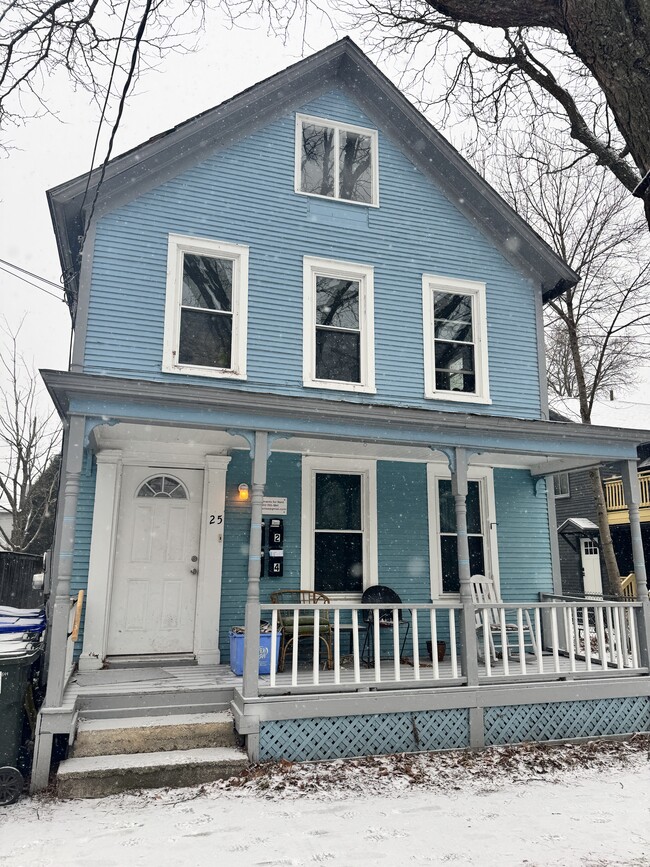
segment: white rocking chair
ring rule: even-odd
[[[504,639],[500,612],[499,608],[483,608],[476,611],[476,625],[477,635],[484,633],[484,613],[487,611],[488,637],[491,659],[496,662],[498,658],[495,643],[495,637],[501,644],[501,653],[510,655],[509,635],[518,635],[518,624],[510,622],[505,622],[505,647],[503,647]],[[497,605],[503,601],[498,597],[493,579],[480,575],[472,575],[471,580],[471,591],[474,604],[488,605],[492,604]],[[527,643],[533,651],[537,655],[537,643],[529,612],[524,609],[523,614],[524,652]],[[482,658],[481,651],[482,647],[479,641],[479,657]]]

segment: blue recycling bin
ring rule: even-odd
[[[277,631],[274,655],[271,651],[272,634],[265,632],[259,634],[259,675],[270,675],[272,656],[275,671],[277,671],[281,638],[281,631]],[[231,630],[229,634],[230,642],[230,663],[232,672],[239,676],[243,676],[244,658],[244,643],[245,635],[241,632],[235,632]]]

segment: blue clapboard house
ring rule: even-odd
[[[66,428],[63,473],[54,553],[48,694],[39,721],[33,788],[44,786],[55,738],[74,740],[81,720],[149,717],[158,713],[229,711],[251,758],[305,759],[624,733],[650,728],[647,600],[583,605],[561,596],[555,513],[545,480],[557,472],[615,462],[627,485],[633,543],[637,448],[650,434],[549,421],[543,338],[543,306],[579,279],[349,40],[345,39],[114,159],[104,168],[51,189],[49,199],[75,329],[70,370],[42,372]],[[645,586],[643,559],[635,548],[636,579]],[[241,675],[231,670],[231,648],[238,653]],[[366,592],[378,586],[394,591],[390,598]],[[69,640],[76,605],[78,628]]]

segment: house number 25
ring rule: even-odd
[[[219,525],[223,523],[223,515],[210,515],[209,518],[209,523],[210,525],[215,524]]]

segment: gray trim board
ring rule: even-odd
[[[539,284],[547,301],[576,283],[579,276],[532,230],[381,72],[349,38],[345,38],[261,82],[216,107],[194,117],[110,161],[105,168],[94,219],[166,180],[218,149],[226,146],[336,84],[346,88],[387,134],[391,136],[418,167],[442,187],[449,199],[489,236],[509,261]],[[48,191],[48,199],[64,273],[73,275],[70,290],[77,295],[76,270],[84,219],[81,208],[88,175],[82,175]],[[93,201],[101,173],[101,166],[90,174],[86,207]]]
[[[243,699],[237,687],[231,706],[238,732],[248,734],[259,722],[363,714],[374,714],[473,707],[484,708],[505,705],[519,705],[631,697],[650,697],[650,676],[637,676],[628,678],[614,678],[595,681],[568,681],[541,684],[535,683],[491,686],[439,688],[430,690],[408,690],[327,695],[318,694],[294,696],[280,696]]]

